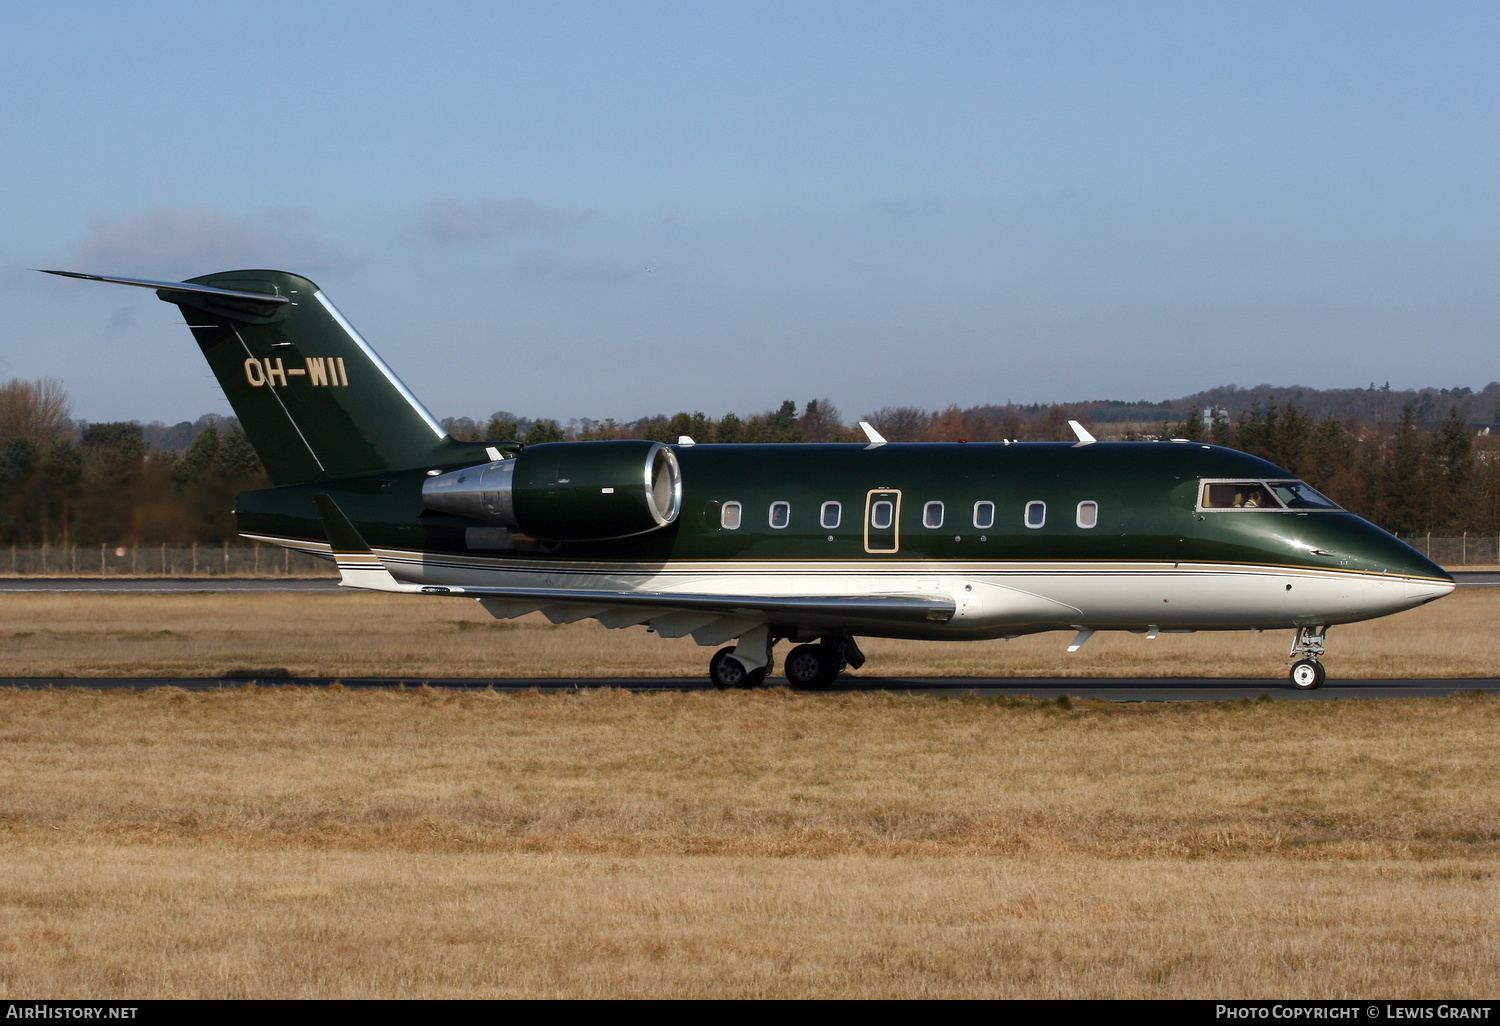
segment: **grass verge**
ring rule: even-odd
[[[1258,997],[1487,997],[1500,956],[1500,765],[1493,754],[1500,699],[1471,696],[1416,701],[1250,702],[1152,706],[793,692],[524,694],[233,689],[220,692],[0,692],[0,996],[164,997],[806,997]]]

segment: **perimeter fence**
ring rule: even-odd
[[[1440,565],[1447,567],[1482,566],[1500,565],[1500,536],[1494,535],[1465,534],[1458,536],[1436,536],[1429,534],[1413,534],[1398,537]]]
[[[163,546],[53,546],[0,549],[0,576],[79,577],[119,576],[126,577],[327,577],[338,576],[332,562],[280,547],[256,544],[252,546],[215,545]]]
[[[69,576],[206,577],[332,577],[338,574],[330,561],[279,547],[256,544],[252,546],[221,545],[167,546],[54,546],[0,549],[0,576],[64,577]],[[1500,535],[1437,536],[1417,533],[1401,539],[1444,567],[1500,566]]]

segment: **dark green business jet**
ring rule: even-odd
[[[792,686],[817,690],[864,661],[857,636],[968,641],[1066,629],[1074,652],[1100,629],[1155,635],[1204,630],[1293,629],[1289,678],[1298,689],[1319,687],[1327,627],[1407,610],[1450,593],[1454,580],[1421,554],[1266,461],[1229,449],[1189,441],[1097,442],[1076,424],[1076,443],[888,444],[867,424],[864,444],[718,445],[627,440],[541,444],[460,442],[447,433],[311,281],[286,272],[244,269],[174,283],[48,272],[149,288],[179,308],[275,485],[237,497],[240,534],[334,560],[351,588],[475,598],[497,618],[539,611],[556,623],[592,618],[616,629],[636,625],[719,649],[710,662],[709,677],[719,687],[755,686],[765,679],[778,641],[795,642],[782,665]]]

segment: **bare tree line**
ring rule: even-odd
[[[1198,394],[1215,402],[1181,407],[1180,402],[995,405],[927,410],[912,406],[883,407],[849,422],[827,397],[743,416],[730,412],[716,419],[699,412],[649,416],[626,422],[580,418],[564,424],[500,411],[485,419],[447,418],[442,424],[456,438],[530,443],[642,437],[673,442],[685,435],[700,443],[863,442],[857,420],[870,421],[889,441],[1071,441],[1068,419],[1081,420],[1102,439],[1200,438],[1253,452],[1310,481],[1346,507],[1402,534],[1500,534],[1500,463],[1489,427],[1500,408],[1500,384],[1478,391],[1464,389],[1394,392],[1382,388],[1339,390],[1349,402],[1340,407],[1329,393],[1317,393],[1318,409],[1339,411],[1315,419],[1297,398],[1226,387]],[[21,546],[178,545],[234,543],[233,498],[238,492],[270,484],[236,420],[212,415],[176,425],[75,421],[62,383],[46,380],[0,382],[0,544]],[[1381,408],[1402,398],[1392,417],[1367,419],[1347,412],[1351,408]],[[1254,395],[1235,412],[1226,396]]]

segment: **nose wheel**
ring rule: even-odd
[[[1293,663],[1289,675],[1292,686],[1299,690],[1309,691],[1321,687],[1326,678],[1326,670],[1320,662],[1309,658],[1299,660]]]
[[[1299,627],[1292,643],[1289,661],[1290,669],[1289,676],[1290,682],[1294,688],[1304,691],[1314,690],[1322,686],[1326,679],[1326,670],[1319,661],[1326,648],[1326,626]]]

